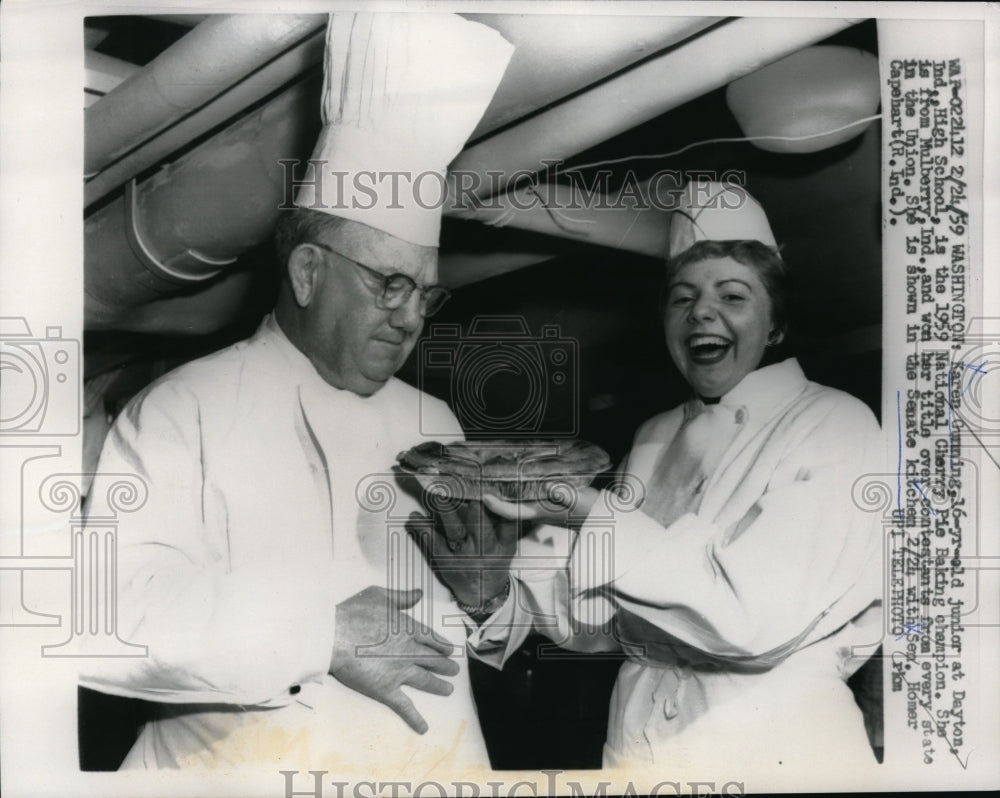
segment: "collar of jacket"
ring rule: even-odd
[[[804,390],[808,382],[796,359],[790,358],[781,362],[758,369],[748,374],[732,389],[719,400],[718,405],[742,412],[745,420],[759,422],[769,417]],[[689,421],[701,414],[707,405],[698,397],[693,397],[684,404],[684,422]]]
[[[274,348],[288,367],[302,378],[322,379],[307,356],[293,344],[281,328],[272,312],[265,317],[250,340],[255,343],[262,343]]]

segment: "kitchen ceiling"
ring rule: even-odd
[[[669,157],[655,157],[697,142],[743,135],[725,102],[725,86],[732,78],[811,44],[831,42],[877,54],[875,21],[805,20],[801,29],[785,20],[756,34],[746,53],[730,52],[756,21],[740,19],[468,15],[497,28],[519,48],[489,110],[456,164],[471,170],[537,168],[538,155],[561,160],[563,171],[591,163],[579,173],[588,186],[601,168],[611,170],[605,191],[614,196],[629,179],[641,181],[660,171],[737,170],[766,210],[797,280],[798,342],[803,352],[877,356],[881,342],[880,127],[872,124],[860,138],[811,154],[771,154],[742,141],[706,144]],[[282,177],[276,158],[308,158],[318,127],[322,19],[304,20],[279,44],[254,42],[276,48],[231,87],[215,87],[157,127],[114,138],[136,118],[114,109],[117,85],[135,84],[171,52],[222,18],[88,17],[84,32],[87,49],[86,124],[88,167],[85,242],[87,376],[137,360],[179,361],[244,335],[267,309],[273,285],[267,241]],[[539,207],[534,218],[516,218],[496,227],[471,219],[446,218],[442,232],[441,279],[456,289],[443,318],[463,324],[485,310],[521,314],[533,325],[555,321],[579,342],[582,353],[633,350],[638,371],[662,356],[655,301],[661,259],[653,251],[664,238],[669,212],[609,210],[590,227],[560,224],[551,211]],[[156,274],[156,262],[173,264],[178,274]],[[204,53],[230,66],[224,53]],[[153,266],[135,251],[148,248]]]

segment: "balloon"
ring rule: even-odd
[[[734,81],[727,87],[726,99],[731,111],[747,137],[770,136],[800,137],[826,133],[877,113],[880,97],[878,59],[867,51],[842,46],[822,45],[804,49]],[[765,139],[754,141],[754,145],[764,150],[783,153],[808,153],[828,148],[859,136],[871,122],[850,126],[829,134],[798,140]]]

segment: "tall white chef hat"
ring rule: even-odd
[[[669,258],[676,257],[697,242],[704,240],[755,240],[775,248],[776,243],[763,207],[742,187],[735,184],[696,179],[689,182],[671,219],[669,246]]]
[[[447,164],[459,153],[493,96],[514,49],[493,29],[448,13],[337,13],[330,16],[327,35],[322,111],[323,128],[311,159],[326,163],[310,169],[296,196],[294,204],[366,224],[410,243],[438,247]]]

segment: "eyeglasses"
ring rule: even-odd
[[[386,275],[349,258],[321,242],[308,242],[345,260],[365,272],[381,285],[376,295],[376,306],[382,309],[389,310],[397,309],[407,302],[415,290],[420,292],[419,311],[423,318],[432,316],[439,311],[452,294],[442,286],[436,285],[421,287],[408,275],[401,273]]]

